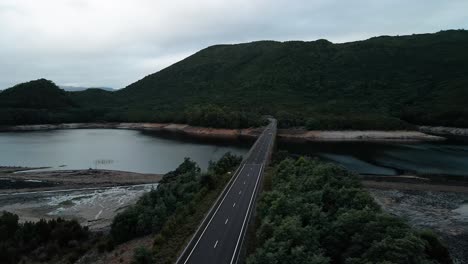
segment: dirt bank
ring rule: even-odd
[[[124,171],[102,170],[65,170],[43,171],[31,171],[16,173],[5,170],[0,170],[0,177],[2,181],[17,182],[16,186],[11,188],[1,190],[0,193],[8,193],[34,191],[43,191],[61,189],[89,188],[129,185],[155,183],[161,179],[163,175],[155,174],[144,174]],[[36,183],[37,188],[32,188],[31,183]]]
[[[413,191],[425,191],[444,192],[448,192],[466,194],[468,195],[468,186],[458,185],[435,184],[429,183],[412,183],[401,181],[402,182],[379,181],[367,180],[363,180],[362,183],[366,188],[386,190],[390,190]]]
[[[199,127],[182,124],[146,123],[72,123],[70,124],[55,124],[33,125],[27,125],[4,127],[0,128],[0,131],[30,131],[60,129],[108,128],[109,129],[130,129],[150,131],[169,132],[183,134],[195,137],[216,138],[230,138],[232,139],[241,137],[248,138],[255,138],[261,133],[262,128],[232,129],[226,129]],[[303,129],[278,129],[278,139],[284,141],[359,141],[438,141],[445,139],[442,137],[430,135],[417,131],[310,131]]]
[[[421,132],[443,136],[467,137],[468,137],[468,128],[463,128],[447,127],[437,126],[439,127],[424,126],[420,126],[419,129]]]
[[[301,129],[280,129],[278,132],[278,136],[280,140],[291,141],[440,141],[445,140],[445,138],[431,135],[416,131],[371,131],[373,130],[365,131],[317,131],[319,130],[309,131]]]
[[[153,235],[149,235],[141,238],[134,239],[124,243],[117,246],[111,251],[99,252],[98,250],[94,249],[88,252],[78,260],[75,264],[118,264],[125,263],[127,264],[132,263],[134,251],[140,247],[144,247],[151,250],[153,245]]]

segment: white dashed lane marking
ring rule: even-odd
[[[228,217],[225,221],[225,224],[229,223],[228,222]]]
[[[216,248],[218,243],[218,240],[217,240],[214,245],[214,248]]]

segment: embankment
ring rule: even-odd
[[[468,137],[468,128],[445,127],[440,126],[436,127],[428,126],[420,126],[419,129],[421,132],[431,134],[442,136],[451,137]]]
[[[18,131],[32,131],[62,129],[89,129],[94,128],[117,129],[130,129],[148,131],[164,132],[182,134],[194,137],[210,138],[217,139],[256,138],[261,132],[262,128],[231,129],[213,128],[199,127],[182,124],[152,123],[70,123],[66,124],[22,125],[18,126],[0,127],[0,131],[7,131],[11,132]],[[446,139],[440,136],[431,135],[418,131],[369,131],[318,131],[310,131],[298,128],[296,129],[278,129],[278,140],[285,141],[303,142],[310,141],[440,141]]]

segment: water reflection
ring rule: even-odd
[[[99,165],[99,168],[147,173],[164,173],[173,169],[183,161],[184,157],[189,157],[196,161],[205,170],[210,160],[218,160],[227,150],[238,155],[243,155],[247,153],[249,146],[244,143],[232,141],[221,144],[214,142],[201,142],[192,140],[188,141],[158,136],[148,133],[142,133],[138,131],[128,130],[98,129],[76,129],[74,130],[60,130],[12,133],[0,133],[0,166],[22,166],[35,167],[50,166],[56,169],[85,169],[93,167],[96,160],[112,160],[112,163]]]
[[[312,155],[339,163],[351,170],[364,174],[393,175],[407,172],[411,173],[434,174],[461,175],[468,175],[468,144],[465,142],[459,142],[449,141],[447,142],[406,144],[390,143],[364,142],[313,142],[302,144],[279,143],[280,147],[288,150],[293,153],[305,155]]]

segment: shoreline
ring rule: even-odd
[[[457,185],[440,183],[426,182],[428,183],[420,182],[412,182],[393,180],[389,180],[381,181],[369,179],[361,179],[362,186],[368,189],[390,190],[407,191],[415,191],[438,192],[457,193],[468,194],[468,186],[464,185]],[[394,177],[399,177],[398,175]]]
[[[420,126],[418,130],[424,133],[427,133],[444,137],[450,136],[448,137],[468,137],[468,128],[445,127],[442,126]]]
[[[26,168],[17,167],[16,169],[10,170],[6,167],[0,167],[0,182],[9,183],[9,186],[0,189],[0,195],[24,192],[30,192],[62,190],[85,188],[106,188],[111,187],[158,183],[162,178],[162,174],[146,174],[126,171],[93,169],[71,170],[31,171]]]
[[[230,129],[201,127],[184,124],[162,123],[67,123],[65,124],[49,124],[8,126],[0,127],[0,132],[44,131],[48,130],[69,129],[123,129],[147,131],[180,134],[192,137],[215,139],[237,139],[241,138],[250,139],[255,139],[261,132],[261,128]],[[340,131],[334,130],[307,130],[299,128],[293,129],[278,129],[278,140],[285,142],[309,142],[332,141],[336,142],[345,141],[372,141],[395,142],[412,142],[435,141],[442,141],[446,139],[445,137],[433,135],[420,131],[397,130],[393,131],[365,130],[344,130]]]

